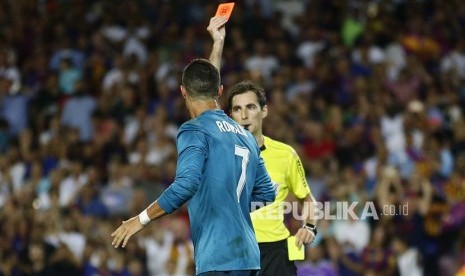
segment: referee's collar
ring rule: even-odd
[[[263,144],[260,148],[260,151],[264,151],[266,148],[265,144],[266,140],[266,136],[263,135]]]

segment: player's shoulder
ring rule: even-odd
[[[182,124],[179,130],[179,134],[185,131],[199,131],[204,133],[207,135],[216,128],[218,121],[227,120],[230,118],[225,115],[222,110],[208,110],[199,116],[188,121]]]
[[[195,118],[186,122],[181,125],[178,132],[178,136],[186,132],[192,132],[190,131],[200,132],[208,136],[209,134],[206,126],[204,122],[199,118]]]
[[[202,129],[202,124],[201,120],[198,119],[200,118],[195,118],[185,122],[180,126],[179,131],[193,130]]]
[[[264,136],[265,141],[265,146],[266,148],[274,151],[278,151],[282,154],[285,154],[289,156],[298,157],[296,152],[294,148],[291,146],[283,142],[275,140],[267,136]]]

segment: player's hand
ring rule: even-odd
[[[214,42],[224,42],[225,37],[226,33],[225,29],[225,25],[228,20],[226,17],[220,16],[215,16],[217,17],[212,17],[210,20],[209,27],[208,25],[207,30],[210,34]]]
[[[123,221],[121,226],[116,229],[111,235],[113,238],[112,245],[116,248],[118,248],[121,243],[123,248],[125,247],[130,237],[141,230],[141,229],[145,226],[140,223],[138,216],[136,216],[126,221]]]
[[[314,240],[315,236],[313,232],[313,231],[310,230],[305,228],[300,228],[297,232],[295,236],[296,238],[296,246],[300,249],[303,244],[307,244],[311,243]]]

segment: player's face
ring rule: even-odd
[[[232,119],[248,130],[254,135],[262,132],[262,124],[263,118],[265,118],[267,114],[267,105],[261,108],[258,101],[256,94],[253,92],[248,92],[240,94],[233,97],[231,105],[231,115]]]

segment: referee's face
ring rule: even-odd
[[[256,95],[254,92],[247,92],[240,94],[236,95],[232,98],[231,105],[231,115],[232,119],[248,130],[254,135],[261,134],[262,130],[262,124],[263,118],[265,118],[267,114],[267,108],[266,104],[263,108],[261,108]]]

